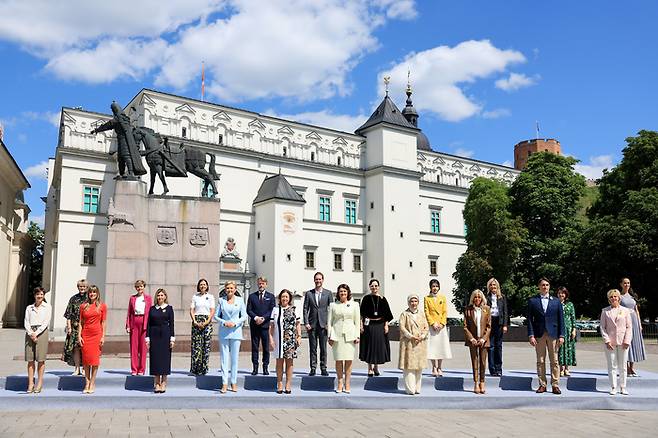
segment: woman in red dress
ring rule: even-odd
[[[100,302],[100,293],[97,286],[93,285],[89,287],[87,301],[80,306],[80,323],[81,329],[79,333],[79,341],[82,351],[82,363],[84,368],[85,378],[85,387],[82,393],[89,394],[94,393],[95,387],[95,382],[100,360],[101,353],[104,342],[104,338],[106,323],[107,308],[105,304]]]

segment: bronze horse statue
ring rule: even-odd
[[[164,188],[163,194],[169,193],[165,177],[186,177],[188,172],[201,178],[204,182],[201,197],[208,197],[208,187],[212,188],[212,198],[217,194],[217,188],[214,181],[221,179],[215,170],[215,155],[203,151],[197,148],[186,146],[181,142],[177,147],[171,147],[167,137],[163,138],[160,134],[149,128],[143,127],[135,127],[133,133],[136,142],[139,146],[140,142],[144,144],[145,150],[141,154],[146,156],[146,160],[150,170],[150,184],[149,195],[153,194],[156,173]],[[206,155],[210,155],[209,171],[205,169],[206,160]]]

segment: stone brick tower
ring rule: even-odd
[[[514,147],[514,167],[518,170],[523,170],[526,166],[528,158],[534,153],[541,152],[550,152],[559,155],[561,154],[561,149],[560,142],[555,139],[532,139],[519,142]]]

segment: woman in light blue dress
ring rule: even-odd
[[[237,392],[237,378],[239,351],[242,338],[242,328],[247,318],[246,306],[243,299],[236,295],[237,284],[232,281],[227,281],[224,286],[226,294],[226,298],[220,298],[216,310],[214,319],[219,322],[219,338],[221,354],[222,376],[222,384],[221,393],[226,393],[229,384],[230,382],[232,392]]]
[[[630,278],[623,278],[620,283],[621,287],[621,298],[620,303],[622,306],[631,310],[632,332],[632,338],[628,353],[627,375],[631,377],[636,377],[638,376],[634,368],[634,363],[644,361],[646,357],[642,331],[641,320],[637,304],[637,297],[631,288]]]

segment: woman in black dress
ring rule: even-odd
[[[380,284],[377,279],[370,279],[369,286],[371,293],[365,296],[361,301],[360,309],[361,321],[361,333],[359,355],[359,359],[364,362],[368,363],[368,376],[380,376],[378,365],[386,363],[390,361],[390,346],[388,338],[388,333],[389,329],[388,324],[393,318],[389,305],[385,297],[381,296],[379,292]]]
[[[155,393],[164,393],[166,389],[167,377],[171,372],[171,355],[175,340],[174,333],[174,314],[173,309],[168,303],[166,290],[161,288],[157,290],[155,297],[155,303],[149,310],[146,340],[150,361],[149,368],[150,374],[154,376],[155,388]]]

